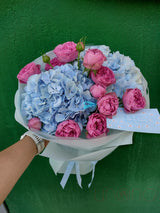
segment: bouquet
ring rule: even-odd
[[[85,46],[85,39],[82,38],[77,44],[73,42],[68,42],[58,45],[54,50],[49,52],[28,64],[20,71],[17,77],[19,81],[18,88],[15,97],[15,105],[16,107],[15,118],[19,123],[39,136],[51,141],[41,155],[49,158],[49,162],[55,173],[64,173],[61,183],[63,189],[70,174],[76,174],[78,183],[81,187],[81,175],[92,171],[92,181],[94,176],[95,166],[97,162],[105,157],[113,151],[120,145],[132,144],[132,139],[133,131],[159,133],[160,130],[157,115],[159,116],[158,111],[149,109],[149,95],[147,83],[140,71],[135,65],[134,61],[118,52],[111,53],[109,47],[104,45],[96,46]],[[157,126],[151,128],[151,123],[148,116],[152,114],[154,125],[157,121]]]

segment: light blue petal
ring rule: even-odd
[[[57,123],[61,122],[65,120],[65,115],[63,114],[56,114],[55,116],[55,120]]]

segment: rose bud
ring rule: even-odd
[[[28,127],[32,130],[32,129],[39,130],[41,129],[42,124],[39,118],[35,117],[31,119],[30,119],[28,123]]]
[[[49,64],[50,62],[50,57],[47,55],[42,55],[43,62]]]
[[[125,111],[127,112],[131,112],[133,113],[139,110],[144,108],[146,104],[146,100],[145,99],[142,95],[141,90],[140,90],[137,88],[133,89],[127,89],[123,95],[122,99]]]
[[[83,42],[78,42],[76,48],[78,52],[82,52],[85,48],[85,46]]]
[[[106,88],[100,85],[96,84],[92,86],[91,85],[90,91],[91,95],[96,99],[100,98],[101,96],[105,95],[106,91]]]

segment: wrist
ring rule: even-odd
[[[23,139],[21,139],[22,144],[23,143],[25,143],[29,145],[30,147],[30,151],[34,156],[37,155],[37,147],[34,141],[30,136],[26,135],[26,137],[25,135]]]
[[[26,138],[26,136],[28,136],[27,139],[28,139],[33,143],[35,144],[36,149],[36,153],[37,155],[42,152],[45,147],[45,141],[41,138],[35,134],[30,131],[25,132],[23,135],[22,135],[20,139]]]

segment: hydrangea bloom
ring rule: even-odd
[[[87,100],[96,104],[96,101],[90,94],[89,90],[93,83],[91,79],[86,77],[86,74],[83,74],[82,71],[76,69],[76,67],[69,64],[59,66],[46,72],[42,72],[41,74],[32,75],[28,80],[26,87],[24,89],[24,93],[22,97],[21,111],[23,116],[27,121],[34,117],[38,117],[43,124],[42,131],[50,134],[54,134],[59,123],[65,120],[74,119],[79,125],[82,129],[82,126],[86,125],[87,119],[91,111],[95,111],[95,107],[84,109],[84,104]]]
[[[116,84],[114,84],[107,88],[107,92],[114,92],[116,93],[118,97],[122,98],[123,94],[127,88],[137,88],[141,90],[143,93],[143,80],[140,71],[135,65],[134,61],[129,57],[119,53],[119,51],[118,51],[114,53],[109,53],[106,63],[105,61],[103,65],[108,67],[114,72],[116,80]]]

